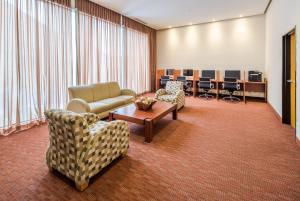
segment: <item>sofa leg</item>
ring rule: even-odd
[[[48,166],[49,173],[50,171],[51,173],[55,171],[54,170],[52,167]]]
[[[122,153],[122,157],[125,157],[127,154],[128,150],[126,150],[126,151]]]
[[[76,183],[75,182],[76,188],[77,190],[82,192],[83,191],[88,187],[89,183],[90,182],[85,182],[80,184]]]

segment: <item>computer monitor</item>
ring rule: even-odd
[[[239,70],[226,70],[225,73],[225,77],[234,78],[238,79],[239,81],[241,78],[241,71]]]
[[[183,76],[193,76],[193,70],[191,69],[187,69],[183,70]]]
[[[215,70],[202,70],[202,74],[201,77],[209,77],[211,79],[215,79]]]
[[[167,80],[171,78],[168,76],[161,76],[161,79]]]
[[[166,69],[166,75],[173,75],[174,73],[174,69]]]

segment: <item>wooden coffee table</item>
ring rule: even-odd
[[[136,104],[133,104],[120,108],[115,111],[109,113],[109,121],[116,120],[122,120],[142,125],[146,126],[145,127],[145,141],[149,143],[152,141],[153,135],[153,127],[155,123],[156,123],[167,115],[172,112],[173,120],[177,120],[177,105],[169,104],[171,103],[162,102],[158,101],[158,102],[154,104],[151,110],[145,111],[138,110],[135,105]]]

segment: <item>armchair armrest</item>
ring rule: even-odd
[[[89,127],[89,140],[85,143],[85,147],[80,155],[78,159],[78,177],[76,178],[78,183],[82,183],[86,178],[94,175],[109,163],[109,161],[103,161],[103,157],[107,157],[111,160],[113,160],[119,156],[127,151],[129,147],[129,136],[130,132],[129,127],[127,122],[118,120],[110,122],[102,121],[97,121],[96,123]],[[96,169],[92,170],[86,167],[91,161],[100,165]],[[107,152],[108,149],[113,149],[117,152]],[[96,153],[98,154],[91,154]]]
[[[176,95],[175,93],[176,99],[177,99],[181,97],[181,96],[185,96],[185,92],[182,90],[178,90],[180,91],[177,91]]]
[[[91,110],[91,109],[88,103],[85,101],[81,99],[73,99],[68,103],[67,108],[67,110],[72,111],[78,113],[83,113],[90,112]]]
[[[130,89],[122,89],[121,91],[121,95],[129,95],[134,97],[135,99],[137,95],[136,92]]]
[[[156,91],[155,98],[157,98],[162,95],[166,94],[166,90],[164,89],[160,89]]]

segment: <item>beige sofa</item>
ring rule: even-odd
[[[109,82],[107,83],[102,83],[83,86],[71,87],[69,89],[69,93],[70,101],[67,106],[67,110],[72,111],[78,113],[84,113],[89,112],[97,114],[101,119],[109,116],[109,112],[129,104],[133,103],[136,97],[136,93],[129,89],[120,89],[118,82]]]

